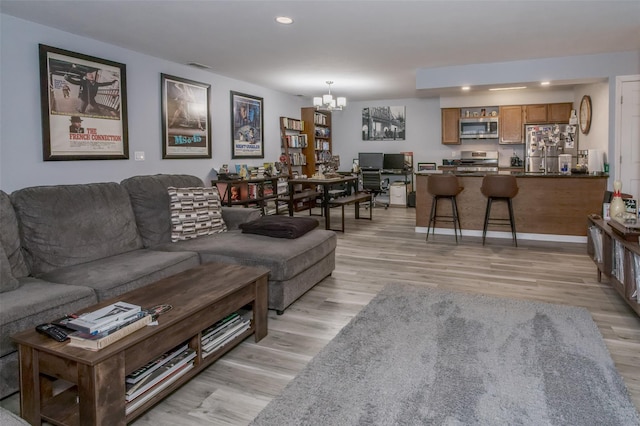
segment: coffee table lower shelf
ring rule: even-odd
[[[119,300],[148,307],[163,303],[170,303],[174,308],[161,316],[157,326],[146,327],[99,351],[93,352],[55,342],[29,329],[12,337],[18,343],[21,375],[21,415],[32,424],[40,424],[43,420],[55,425],[124,425],[132,421],[199,373],[253,333],[257,342],[267,334],[267,269],[221,264],[207,264],[164,279],[142,289],[135,290],[87,309],[91,311]],[[170,349],[185,342],[196,351],[194,367],[162,389],[146,402],[127,414],[125,399],[125,376]],[[250,307],[252,314],[251,327],[204,359],[201,344],[202,331],[222,318],[245,307]],[[68,387],[54,394],[54,382],[61,380]]]

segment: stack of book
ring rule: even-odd
[[[124,302],[117,302],[106,307],[67,319],[59,323],[65,327],[76,331],[69,334],[69,346],[78,347],[96,351],[105,347],[140,329],[155,320],[155,316],[135,305]]]
[[[126,392],[125,396],[126,402],[126,414],[128,414],[149,400],[154,396],[181,377],[194,367],[194,362],[196,355],[195,349],[189,348],[187,342],[163,354],[132,373],[126,376]]]
[[[213,353],[238,336],[250,328],[251,321],[248,315],[241,315],[238,313],[233,313],[206,329],[202,333],[202,357],[204,358]]]

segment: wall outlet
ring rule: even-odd
[[[456,157],[457,153],[456,151],[452,151],[451,153],[451,157],[454,158]]]
[[[144,161],[145,159],[145,152],[141,151],[136,151],[135,154],[135,161]]]

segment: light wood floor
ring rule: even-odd
[[[597,283],[595,266],[586,254],[585,244],[549,243],[520,240],[516,249],[509,240],[489,239],[483,248],[480,238],[466,237],[456,246],[453,236],[437,235],[425,243],[425,234],[415,234],[415,209],[389,208],[375,208],[373,221],[352,219],[354,211],[347,209],[346,234],[339,234],[335,272],[290,306],[281,317],[269,311],[269,335],[257,344],[250,338],[137,420],[134,426],[187,425],[244,425],[251,421],[265,405],[285,387],[317,352],[326,345],[349,320],[364,307],[385,284],[396,282],[406,282],[456,291],[485,294],[585,307],[590,311],[603,336],[618,370],[623,377],[636,407],[640,407],[640,320],[607,283]],[[2,401],[2,405],[16,411],[18,399],[14,396]]]

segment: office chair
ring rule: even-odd
[[[371,204],[372,208],[379,204],[383,205],[385,209],[389,207],[389,203],[377,202],[377,197],[379,194],[388,190],[389,180],[384,178],[383,180],[381,170],[376,170],[374,171],[362,171],[362,177],[363,189],[373,194],[372,200]]]

